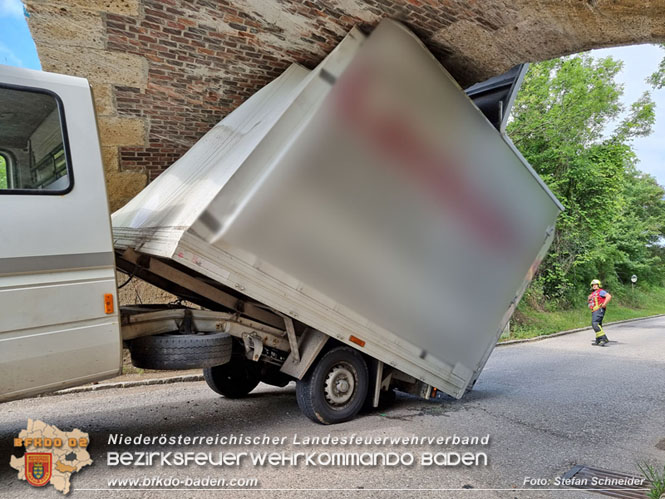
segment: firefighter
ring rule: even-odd
[[[597,279],[593,279],[590,284],[592,291],[588,298],[588,305],[592,312],[592,327],[595,332],[595,345],[605,346],[609,341],[602,327],[602,323],[606,308],[612,297],[611,294],[601,288],[601,282]]]

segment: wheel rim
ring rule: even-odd
[[[332,367],[326,378],[324,388],[326,400],[330,406],[337,409],[345,406],[352,400],[355,392],[356,382],[355,370],[352,365],[345,362],[341,362]]]

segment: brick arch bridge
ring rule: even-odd
[[[416,33],[463,86],[500,74],[517,63],[541,60],[600,47],[665,41],[665,0],[268,0],[26,0],[28,20],[44,70],[88,77],[94,88],[110,199],[113,210],[121,206],[175,160],[220,119],[295,61],[311,68],[330,51],[355,24],[368,31],[384,16],[400,20]]]

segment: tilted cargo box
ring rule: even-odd
[[[114,245],[125,270],[142,267],[140,276],[184,297],[222,311],[234,309],[213,294],[241,299],[253,310],[284,316],[358,350],[393,370],[459,399],[474,383],[552,240],[556,218],[562,207],[509,140],[495,129],[414,34],[396,22],[385,20],[367,37],[355,28],[313,71],[294,65],[232,112],[128,204],[112,215]],[[304,376],[308,366],[302,369],[282,368],[295,377]],[[207,292],[190,288],[186,282],[205,282]],[[241,314],[262,321],[245,306]],[[305,329],[299,328],[295,339],[302,344]]]

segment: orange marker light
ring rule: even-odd
[[[113,294],[107,293],[109,294],[104,294],[104,309],[106,314],[110,314],[114,313],[114,305]]]
[[[362,347],[364,347],[366,342],[352,335],[350,337],[350,341]]]

